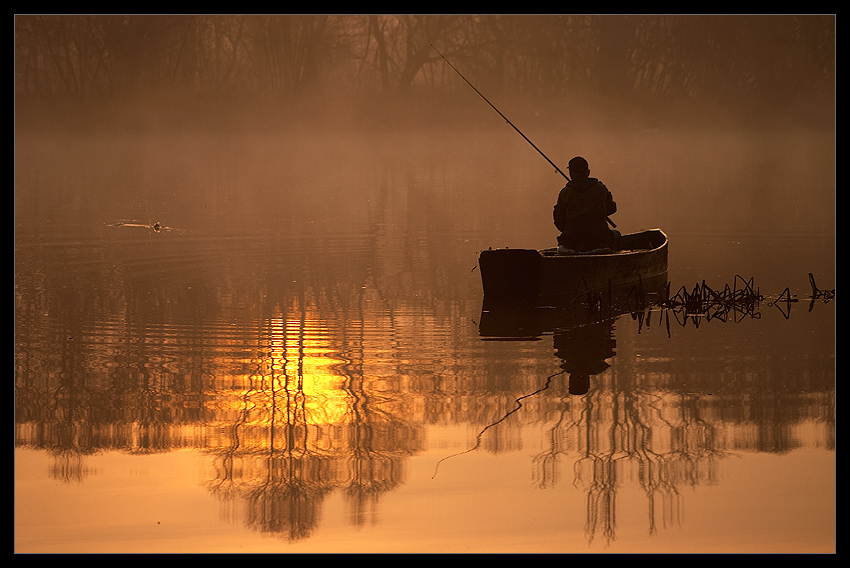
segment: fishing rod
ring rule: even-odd
[[[432,48],[470,87],[518,133],[561,175],[569,182],[570,178],[553,162],[521,131],[494,105],[435,47],[431,44]],[[606,221],[613,227],[617,227],[607,216]]]
[[[569,182],[570,178],[555,164],[523,133],[495,106],[448,60],[440,51],[435,48],[432,43],[431,46],[450,67],[486,102],[518,133],[545,159],[554,167],[556,171],[560,174]]]

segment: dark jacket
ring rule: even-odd
[[[559,244],[577,251],[585,251],[601,248],[616,248],[616,234],[608,229],[607,216],[616,212],[616,205],[610,192],[602,182],[595,178],[572,179],[561,191],[553,212],[555,225],[561,232],[558,238]]]

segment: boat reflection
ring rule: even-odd
[[[617,495],[624,490],[627,480],[636,480],[645,498],[650,535],[659,527],[681,523],[682,488],[718,484],[720,462],[736,451],[786,452],[797,443],[790,442],[788,431],[791,426],[775,419],[764,420],[780,399],[790,408],[799,407],[801,399],[819,400],[810,410],[823,423],[835,401],[829,391],[833,375],[827,371],[822,378],[785,368],[775,372],[794,377],[809,376],[813,384],[800,385],[799,391],[786,391],[772,383],[769,371],[750,372],[745,366],[732,372],[744,379],[736,386],[724,387],[724,356],[701,361],[699,373],[707,378],[703,385],[692,381],[687,392],[669,382],[676,372],[664,377],[664,361],[675,360],[675,342],[670,344],[671,353],[658,351],[649,373],[634,352],[617,361],[616,322],[632,318],[639,331],[653,322],[664,326],[669,339],[671,322],[697,327],[710,321],[737,323],[747,318],[759,320],[761,303],[767,300],[749,280],[740,280],[724,290],[713,290],[703,283],[692,290],[683,288],[672,296],[666,278],[604,295],[587,293],[561,302],[559,308],[482,310],[478,333],[483,341],[540,341],[551,335],[554,355],[564,376],[569,376],[566,391],[553,375],[546,378],[545,385],[516,397],[516,407],[483,428],[480,435],[499,436],[496,426],[504,424],[507,418],[522,420],[520,409],[538,397],[536,423],[542,423],[547,447],[533,458],[532,475],[538,488],[549,489],[561,482],[564,473],[586,494],[586,536],[589,542],[599,537],[610,541],[616,537]],[[819,433],[824,447],[835,447],[829,425]],[[790,298],[786,292],[765,305],[779,307]],[[733,359],[736,365],[745,365],[745,359]]]
[[[518,412],[523,400],[549,390],[549,396],[558,402],[553,410],[544,435],[550,446],[533,458],[532,474],[537,486],[543,489],[552,488],[560,482],[563,468],[573,473],[573,485],[584,490],[586,501],[585,533],[589,543],[600,536],[609,542],[616,537],[617,493],[623,489],[623,480],[634,475],[646,497],[650,535],[659,521],[666,526],[680,522],[680,486],[716,483],[717,460],[727,455],[713,424],[699,417],[697,397],[681,401],[681,414],[676,403],[667,406],[662,392],[642,389],[628,373],[607,373],[616,355],[615,324],[619,318],[629,316],[643,324],[653,307],[664,299],[668,290],[666,273],[662,278],[611,292],[605,296],[586,294],[561,303],[560,309],[514,309],[482,312],[479,329],[482,339],[523,341],[552,336],[554,353],[562,373],[568,377],[567,393],[552,387],[552,377],[548,377],[543,388],[517,398],[517,407],[507,415]],[[483,432],[504,421],[503,417],[485,428]]]
[[[640,361],[628,350],[633,339],[628,333],[615,338],[618,322],[637,321],[639,329],[662,310],[669,328],[673,304],[681,302],[684,326],[757,314],[751,286],[733,286],[728,295],[704,288],[670,297],[666,277],[628,289],[581,295],[550,309],[506,309],[482,311],[477,334],[464,330],[465,311],[441,318],[426,310],[370,308],[368,302],[298,293],[240,320],[206,319],[189,310],[163,311],[181,302],[114,302],[121,308],[86,318],[79,315],[70,293],[34,294],[21,297],[60,298],[56,308],[21,303],[16,312],[15,446],[40,449],[53,456],[52,477],[67,482],[83,482],[89,473],[86,457],[109,451],[140,454],[192,449],[212,457],[203,485],[224,504],[231,521],[295,542],[314,535],[330,494],[343,494],[351,525],[364,525],[378,515],[382,496],[404,484],[411,457],[422,453],[430,424],[465,425],[480,433],[474,449],[504,453],[522,444],[520,427],[543,430],[544,445],[531,462],[532,478],[541,489],[559,485],[564,471],[587,497],[587,538],[614,537],[618,493],[626,479],[636,479],[646,497],[651,532],[658,521],[678,523],[681,488],[717,484],[719,461],[732,451],[781,452],[807,444],[834,449],[834,371],[829,364],[783,359],[775,367],[751,366],[751,349],[720,358],[697,359],[692,343],[672,353],[673,342],[655,343],[658,356]],[[546,341],[551,336],[553,349],[527,349],[496,357],[493,342]],[[724,350],[735,349],[724,335]]]
[[[591,377],[604,372],[610,365],[605,361],[615,355],[616,342],[613,336],[613,325],[617,318],[627,313],[642,320],[647,317],[647,310],[661,302],[668,290],[668,279],[665,273],[645,281],[640,281],[636,284],[608,289],[603,293],[589,291],[579,294],[561,297],[557,303],[558,307],[527,308],[523,307],[501,307],[482,310],[479,327],[480,336],[486,340],[536,340],[550,334],[554,337],[554,353],[561,361],[561,367],[569,376],[569,393],[578,395],[588,393]]]

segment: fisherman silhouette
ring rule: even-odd
[[[596,178],[589,177],[590,169],[587,160],[579,156],[570,160],[568,167],[571,179],[560,192],[553,213],[554,223],[561,233],[558,237],[559,252],[566,253],[586,252],[606,250],[616,250],[620,235],[618,231],[609,229],[607,217],[617,211],[616,203],[607,187]]]

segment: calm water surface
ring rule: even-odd
[[[570,321],[535,327],[512,339],[483,336],[477,253],[490,246],[543,247],[555,244],[550,211],[562,182],[522,141],[500,130],[450,136],[346,133],[292,138],[177,134],[149,136],[18,136],[16,149],[15,262],[15,545],[17,552],[829,552],[835,551],[835,303],[827,297],[811,302],[810,272],[821,290],[835,289],[835,158],[833,133],[717,133],[696,137],[653,131],[589,135],[580,151],[553,136],[539,140],[561,163],[580,152],[616,196],[621,231],[660,226],[670,235],[670,290],[705,283],[718,291],[752,279],[762,301],[698,316],[656,307],[582,326]],[[572,395],[569,378],[582,372],[590,376],[587,392]],[[812,166],[807,172],[791,166],[792,157]],[[798,302],[778,302],[784,291]]]

